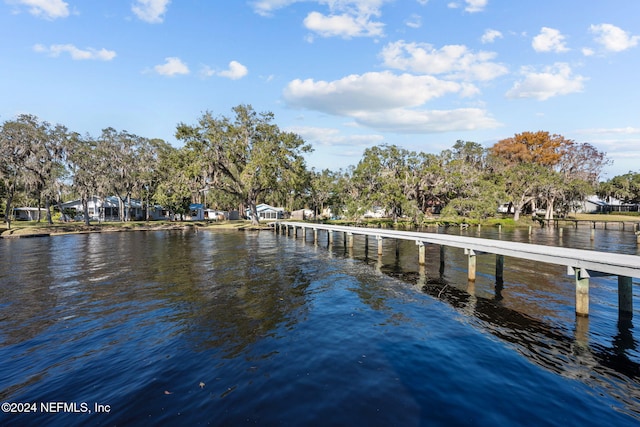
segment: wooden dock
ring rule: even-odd
[[[444,247],[453,247],[463,249],[468,258],[468,280],[473,283],[476,279],[476,257],[485,254],[493,254],[496,258],[496,280],[503,280],[504,256],[566,266],[568,275],[575,275],[576,291],[576,316],[589,316],[589,278],[599,276],[618,276],[619,315],[629,317],[633,314],[632,293],[632,278],[640,278],[640,256],[532,244],[444,234],[380,229],[297,222],[277,222],[272,224],[275,231],[284,234],[297,236],[298,229],[306,236],[307,231],[313,232],[314,241],[318,240],[318,231],[327,232],[329,242],[333,241],[334,233],[342,233],[345,245],[353,248],[353,235],[376,237],[378,244],[378,255],[382,254],[382,243],[384,239],[414,240],[418,248],[418,264],[425,265],[425,244],[435,244]]]

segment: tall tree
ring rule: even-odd
[[[570,198],[583,198],[590,187],[596,183],[603,167],[607,162],[606,155],[587,143],[580,144],[562,136],[543,131],[537,132],[524,132],[513,137],[501,140],[489,149],[492,155],[500,160],[503,168],[512,183],[518,182],[523,185],[516,185],[517,191],[507,191],[517,198],[511,201],[517,207],[525,207],[521,202],[524,198],[532,203],[534,210],[536,200],[541,199],[546,205],[546,219],[552,219],[556,203],[560,202],[566,206],[572,204]],[[517,178],[514,173],[534,174]],[[516,210],[513,219],[518,219],[520,212]]]
[[[108,168],[108,164],[101,158],[98,150],[96,141],[89,136],[83,138],[77,133],[73,133],[67,141],[68,153],[67,158],[67,162],[72,178],[72,184],[75,191],[79,195],[83,208],[84,225],[90,225],[90,218],[88,208],[88,202],[91,197],[100,191],[100,181]]]
[[[246,203],[250,210],[253,224],[259,223],[257,204],[267,193],[279,187],[299,188],[306,178],[306,166],[302,154],[311,151],[311,146],[307,144],[296,134],[282,131],[273,123],[274,117],[271,112],[257,114],[250,105],[239,105],[233,108],[234,118],[223,117],[216,118],[209,112],[203,114],[196,125],[178,124],[176,137],[185,142],[187,146],[197,146],[202,148],[208,181],[219,190],[236,197]]]
[[[377,206],[385,209],[395,221],[402,215],[408,213],[415,217],[417,212],[416,195],[417,178],[414,172],[415,167],[417,163],[416,154],[394,145],[382,145],[372,147],[365,150],[363,157],[354,170],[353,177],[354,183],[359,189],[361,207],[367,209]]]
[[[12,204],[17,191],[24,186],[26,176],[26,172],[24,167],[32,152],[32,129],[19,120],[5,121],[0,130],[0,177],[2,178],[6,194],[5,207],[5,221],[9,229],[11,226]]]
[[[63,148],[63,141],[67,133],[66,128],[60,125],[54,127],[32,115],[22,114],[12,121],[8,121],[3,124],[0,133],[1,144],[0,149],[0,172],[7,190],[6,217],[7,223],[10,227],[11,205],[16,190],[20,185],[26,190],[31,190],[38,202],[38,207],[41,207],[41,200],[44,195],[47,209],[49,222],[51,222],[49,203],[53,195],[54,181],[60,173]]]

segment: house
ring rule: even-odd
[[[605,212],[606,207],[607,203],[596,196],[589,196],[586,200],[582,201],[580,205],[576,207],[576,212],[581,213],[600,213]]]
[[[261,220],[266,219],[284,219],[284,208],[279,208],[273,207],[267,204],[262,203],[256,206],[259,219]],[[252,214],[250,209],[246,209],[246,214],[247,218],[252,219]]]
[[[313,219],[315,216],[314,211],[309,209],[298,209],[300,210],[292,211],[291,214],[291,219],[298,220]]]
[[[229,212],[220,210],[205,208],[203,204],[194,203],[189,206],[190,214],[186,218],[187,220],[200,221],[218,221],[230,219],[234,219],[232,213],[236,212],[235,219],[237,219],[237,211],[233,211]]]
[[[373,208],[366,211],[363,215],[364,218],[383,218],[387,217],[387,214],[384,208],[376,206],[373,207]]]
[[[619,200],[618,199],[610,198],[608,202],[601,199],[594,195],[589,197],[579,205],[576,211],[580,213],[601,213],[624,212],[640,212],[640,205],[636,204],[626,204]]]
[[[90,220],[99,221],[119,221],[119,207],[120,199],[116,196],[110,196],[103,198],[93,196],[87,200],[88,214]],[[139,200],[131,198],[129,204],[125,201],[124,205],[125,211],[129,210],[128,217],[133,220],[146,218],[146,206]],[[77,199],[62,203],[62,207],[66,214],[69,211],[75,213],[70,216],[82,219],[84,212],[81,199]],[[151,220],[164,219],[162,207],[156,205],[151,207],[149,214]]]
[[[43,208],[29,207],[18,207],[13,209],[13,215],[15,220],[22,221],[31,221],[42,220],[46,219],[47,215],[47,210]]]

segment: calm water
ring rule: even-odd
[[[504,284],[495,284],[493,256],[479,257],[477,282],[471,287],[466,282],[466,259],[460,250],[445,250],[445,269],[441,272],[439,247],[427,246],[428,265],[418,269],[416,244],[385,241],[385,254],[378,260],[374,239],[366,250],[363,238],[357,238],[355,248],[349,253],[338,238],[330,248],[323,234],[320,244],[266,232],[211,232],[176,231],[76,235],[0,241],[0,402],[35,403],[37,412],[18,415],[0,413],[0,425],[245,425],[506,426],[510,425],[627,426],[640,424],[640,362],[638,317],[639,295],[634,288],[635,319],[618,321],[615,278],[591,279],[591,317],[575,323],[573,279],[562,268],[506,258]],[[484,236],[637,254],[634,234],[599,229],[597,242],[590,241],[589,230],[566,230],[561,241],[556,230],[537,230],[530,238],[526,232],[483,230]],[[45,414],[41,405],[48,405],[63,412]]]

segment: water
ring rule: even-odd
[[[386,241],[382,260],[377,257],[375,240],[367,250],[359,237],[352,251],[346,251],[339,238],[330,246],[265,232],[175,231],[72,235],[34,239],[0,240],[0,402],[36,403],[36,412],[22,414],[0,413],[0,425],[261,425],[490,426],[501,425],[628,426],[640,423],[640,355],[637,337],[640,332],[632,319],[618,321],[615,278],[598,278],[591,281],[591,316],[575,322],[573,279],[561,268],[506,258],[504,285],[495,284],[492,256],[479,257],[477,284],[468,286],[464,254],[454,249],[445,251],[446,269],[440,273],[439,247],[427,246],[427,266],[420,270],[414,243]],[[562,243],[554,230],[536,230],[531,241],[569,246],[636,253],[633,232],[601,231],[595,243],[584,230],[565,230]],[[529,237],[486,230],[489,236],[528,241]],[[634,288],[634,307],[640,307],[638,293]],[[59,413],[43,413],[44,409],[59,409]]]

